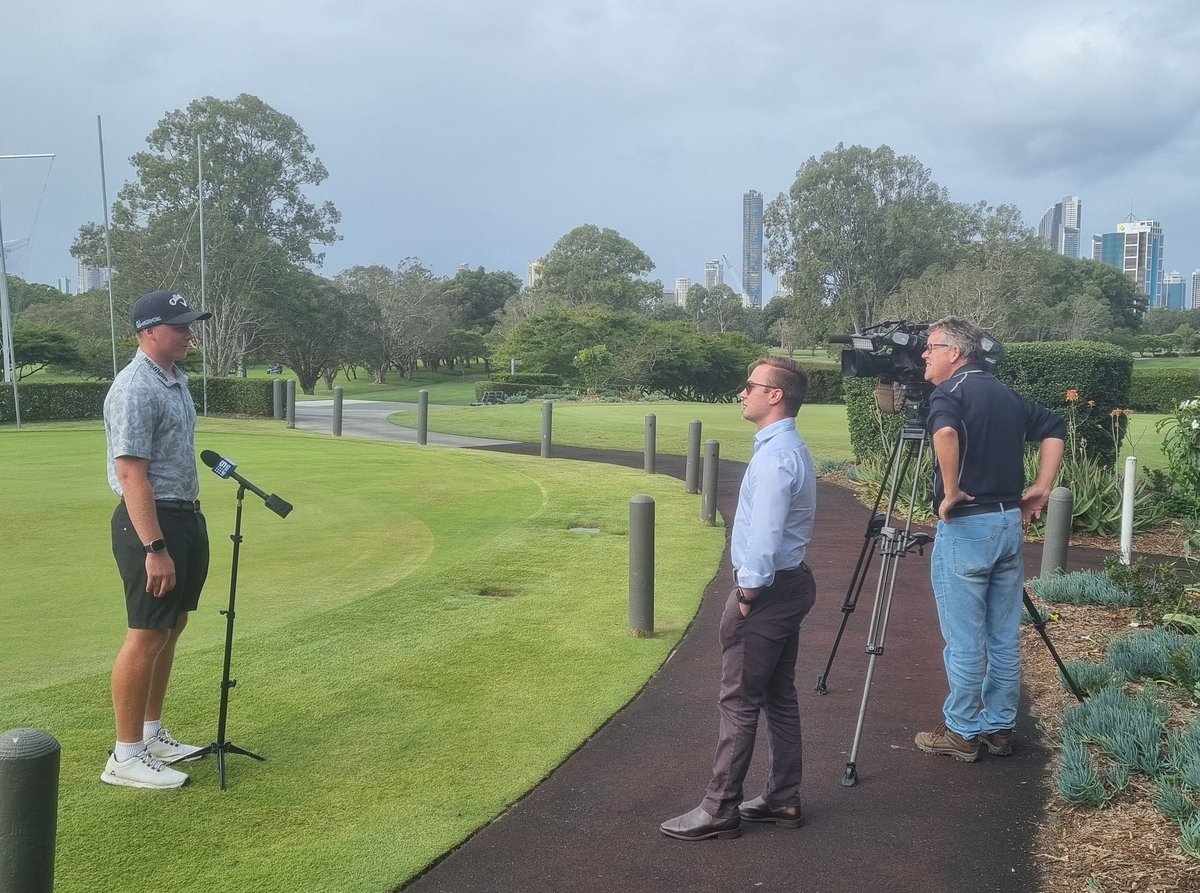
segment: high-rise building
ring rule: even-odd
[[[1117,232],[1093,235],[1092,258],[1122,270],[1135,282],[1139,291],[1148,298],[1150,307],[1163,306],[1163,250],[1164,238],[1161,224],[1153,220],[1137,220],[1132,216],[1117,226]]]
[[[710,290],[719,284],[723,284],[723,267],[720,260],[710,260],[705,265],[704,271],[705,275],[705,280],[704,285],[706,289]]]
[[[680,277],[675,279],[675,296],[677,304],[682,307],[686,306],[687,295],[691,285],[689,277]]]
[[[86,265],[83,260],[79,260],[77,266],[76,294],[80,294],[97,289],[106,288],[108,283],[106,270],[96,268]]]
[[[543,269],[543,264],[541,260],[528,263],[527,276],[527,286],[531,288],[537,285],[541,281]]]
[[[763,202],[761,193],[755,190],[751,190],[743,195],[743,242],[742,289],[751,307],[761,310],[762,304],[763,232]]]
[[[1163,278],[1163,306],[1171,310],[1182,310],[1187,309],[1186,296],[1186,283],[1182,274],[1177,271],[1172,271]]]
[[[1191,309],[1195,309],[1200,308],[1200,270],[1196,270],[1192,272],[1191,283],[1191,298],[1190,305]]]
[[[1079,258],[1082,203],[1078,196],[1065,196],[1062,200],[1047,210],[1043,216],[1039,228],[1039,238],[1045,246],[1056,253],[1075,258]]]

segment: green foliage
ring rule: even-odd
[[[1177,823],[1181,828],[1196,816],[1198,812],[1196,805],[1180,787],[1160,781],[1155,796],[1155,803],[1160,812],[1169,819]]]
[[[1129,606],[1133,604],[1133,597],[1129,592],[1112,581],[1107,575],[1092,571],[1078,571],[1065,574],[1037,578],[1030,581],[1030,588],[1042,599],[1051,603],[1081,605],[1097,605],[1109,607]]]
[[[1104,465],[1112,465],[1117,449],[1111,431],[1113,421],[1112,410],[1127,408],[1129,400],[1133,361],[1128,352],[1110,344],[1086,341],[1006,343],[1004,359],[997,371],[997,377],[1034,402],[1059,411],[1067,409],[1067,392],[1076,393],[1075,408],[1076,440],[1081,450]]]
[[[1157,430],[1164,432],[1162,450],[1168,462],[1167,473],[1170,483],[1170,497],[1173,507],[1182,514],[1200,517],[1200,395],[1182,401],[1164,418],[1157,423]]]
[[[1168,710],[1157,698],[1152,689],[1145,689],[1135,697],[1130,697],[1118,688],[1104,688],[1082,703],[1068,708],[1063,714],[1063,730],[1064,750],[1068,741],[1089,742],[1098,746],[1105,755],[1126,769],[1152,776],[1156,775],[1162,765],[1161,742],[1165,732]]]
[[[573,363],[579,377],[590,392],[595,392],[610,385],[613,376],[614,358],[606,345],[600,344],[595,346],[583,348],[576,354]]]
[[[80,356],[75,340],[70,333],[51,326],[22,324],[13,327],[13,341],[14,358],[18,381],[33,373],[49,367],[68,370],[74,369],[79,363]]]
[[[1195,793],[1200,793],[1200,721],[1194,719],[1184,728],[1167,732],[1167,772],[1172,779],[1185,789]]]
[[[568,305],[594,304],[612,311],[636,311],[662,294],[661,283],[640,279],[654,268],[654,263],[646,253],[615,230],[587,224],[572,230],[559,239],[542,261],[541,279],[534,289],[563,299]]]
[[[493,383],[527,384],[543,386],[559,386],[563,384],[563,376],[555,373],[531,372],[520,372],[512,373],[495,371],[491,374],[490,378]]]
[[[547,391],[547,385],[543,383],[516,383],[496,380],[476,382],[475,387],[475,402],[481,401],[484,393],[491,391],[503,394],[506,398],[519,396],[527,398],[541,395]]]
[[[112,382],[31,382],[18,386],[22,422],[85,419],[97,419],[103,417],[103,403]],[[11,387],[5,387],[0,390],[0,410],[5,424],[15,421],[15,411]]]
[[[1054,777],[1055,789],[1068,804],[1079,806],[1103,807],[1112,796],[1106,788],[1098,770],[1093,756],[1079,740],[1064,741],[1060,756],[1059,765]]]
[[[1200,815],[1194,815],[1181,824],[1180,844],[1182,849],[1189,855],[1200,860]]]
[[[1153,628],[1116,639],[1110,645],[1105,662],[1127,680],[1155,680],[1179,682],[1182,673],[1185,683],[1200,677],[1200,640],[1171,630]],[[1188,698],[1193,696],[1192,686],[1188,685],[1185,691]],[[1186,673],[1180,669],[1186,665]]]
[[[103,418],[103,405],[111,381],[80,382],[32,382],[19,386],[22,422],[97,419]],[[208,410],[210,414],[270,418],[273,414],[273,386],[271,380],[227,377],[208,379]],[[15,420],[11,389],[0,390],[0,410],[6,423]],[[202,406],[202,379],[191,376],[188,383],[196,406]]]
[[[696,332],[692,324],[659,322],[636,313],[612,313],[593,307],[570,309],[553,308],[515,324],[496,347],[495,362],[503,368],[515,357],[530,371],[557,374],[567,381],[576,377],[575,359],[580,351],[604,344],[613,357],[610,386],[624,390],[654,390],[681,401],[732,402],[744,379],[747,367],[762,352],[739,333],[721,335]]]
[[[512,395],[505,398],[504,403],[511,405],[517,405],[526,403],[529,401],[529,397],[525,395]]]
[[[1129,565],[1123,564],[1118,557],[1109,555],[1105,560],[1105,572],[1113,582],[1130,593],[1133,605],[1137,606],[1139,619],[1155,622],[1164,614],[1184,612],[1187,604],[1187,590],[1179,579],[1173,565],[1151,562],[1144,556],[1140,556]]]
[[[805,400],[805,404],[840,404],[845,402],[843,391],[843,380],[839,368],[826,365],[802,364],[808,377],[808,392]]]
[[[1166,368],[1155,365],[1138,364],[1133,369],[1128,407],[1138,412],[1167,413],[1175,411],[1183,401],[1200,392],[1200,370],[1184,368]]]
[[[1106,662],[1096,663],[1082,660],[1068,661],[1065,665],[1072,679],[1083,692],[1090,695],[1118,684],[1122,681],[1121,676],[1113,667]],[[1070,687],[1060,671],[1059,678],[1060,683],[1064,689],[1070,691]]]
[[[844,398],[847,408],[847,421],[853,453],[860,463],[873,458],[885,463],[890,456],[905,419],[904,414],[887,414],[879,412],[875,397],[876,381],[872,378],[847,378],[842,381]]]

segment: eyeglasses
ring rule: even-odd
[[[768,384],[747,380],[744,384],[743,391],[750,394],[755,386],[763,388],[765,390],[782,390],[777,386],[773,386]]]
[[[927,345],[923,353],[927,353],[933,350],[940,348],[952,348],[957,346],[945,343],[938,343],[934,344],[932,343]]]

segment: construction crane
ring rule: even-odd
[[[737,286],[733,289],[738,296],[744,298],[743,285],[743,278],[740,270],[728,259],[727,255],[723,254],[721,256],[723,263],[736,274],[736,278]]]

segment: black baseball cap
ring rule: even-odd
[[[157,290],[144,295],[134,303],[131,318],[136,333],[159,324],[183,325],[200,320],[207,320],[213,315],[209,312],[192,310],[182,295],[165,290]]]

